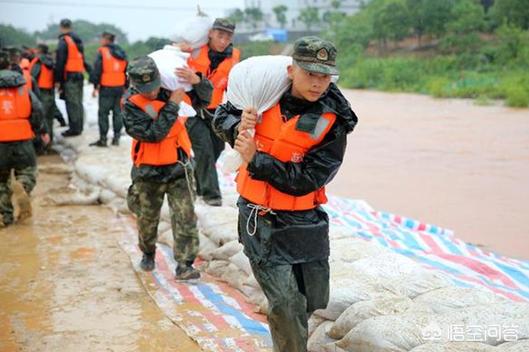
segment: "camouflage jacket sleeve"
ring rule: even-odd
[[[128,100],[127,100],[124,107],[123,116],[123,120],[125,127],[127,133],[133,138],[140,141],[151,142],[158,142],[165,138],[171,129],[178,117],[179,106],[173,102],[170,101],[161,109],[157,119],[154,119],[145,112]]]
[[[193,88],[188,94],[191,99],[193,107],[197,109],[206,108],[210,103],[213,90],[213,86],[211,82],[207,78],[203,77],[200,73],[196,73],[200,76],[200,82],[192,86]]]
[[[47,131],[46,126],[44,122],[44,115],[41,103],[37,96],[32,92],[30,92],[30,96],[32,112],[29,120],[33,131],[36,135],[40,135],[48,132]]]
[[[64,72],[68,53],[68,49],[65,40],[61,37],[59,41],[56,53],[56,63],[54,72],[55,76],[55,82],[64,82]]]

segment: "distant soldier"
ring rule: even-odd
[[[31,75],[36,82],[40,92],[40,98],[44,114],[44,117],[48,132],[52,141],[53,139],[53,122],[56,110],[54,84],[54,64],[52,56],[49,53],[48,46],[44,44],[39,44],[37,48],[36,54],[30,64],[30,69]]]
[[[56,56],[55,79],[56,85],[65,101],[69,125],[69,129],[61,134],[66,137],[81,135],[83,130],[84,120],[84,114],[82,101],[83,97],[83,74],[86,68],[84,57],[84,50],[82,40],[72,30],[72,22],[68,19],[63,19],[60,23],[60,32]]]
[[[204,77],[211,81],[213,85],[213,91],[210,103],[207,109],[199,111],[202,118],[189,119],[187,123],[188,131],[192,142],[195,155],[195,173],[197,185],[197,193],[208,204],[214,206],[222,206],[222,200],[215,163],[224,149],[225,143],[214,132],[211,126],[212,118],[218,105],[222,103],[223,96],[227,87],[228,77],[230,70],[240,60],[240,53],[238,49],[234,48],[232,42],[236,25],[227,19],[217,18],[214,23],[209,33],[209,42],[197,51],[196,55],[191,56],[188,61],[189,66]]]
[[[112,145],[118,146],[121,132],[123,126],[121,108],[121,99],[124,93],[126,82],[126,76],[127,60],[126,55],[122,48],[115,44],[115,35],[105,31],[101,36],[101,46],[98,50],[95,61],[90,81],[94,84],[94,88],[93,97],[99,92],[99,101],[98,120],[100,136],[99,140],[90,144],[90,146],[107,147],[107,135],[109,128],[109,114],[112,110],[113,133]]]
[[[32,141],[35,137],[41,138],[46,145],[49,140],[42,114],[42,110],[40,102],[27,86],[24,77],[19,73],[10,69],[10,63],[8,55],[5,51],[0,51],[0,226],[6,226],[15,222],[12,200],[11,202],[12,188],[16,182],[21,184],[23,189],[17,198],[19,202],[20,213],[19,221],[31,215],[31,206],[29,195],[36,183],[36,155]],[[15,178],[10,180],[12,172]]]

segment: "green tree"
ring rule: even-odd
[[[523,29],[529,29],[529,5],[527,0],[496,0],[494,5],[491,10],[491,14],[494,21],[496,25],[500,25],[505,22],[515,25]]]
[[[253,7],[249,8],[246,8],[244,12],[245,16],[245,17],[254,29],[258,29],[257,28],[263,19],[263,14],[262,10],[258,7]]]
[[[446,24],[450,21],[455,0],[406,0],[407,7],[410,14],[412,28],[418,40],[419,46],[421,45],[421,39],[424,34],[429,34],[439,38],[447,32]]]
[[[388,0],[384,1],[379,1],[378,6],[373,9],[373,17],[372,21],[373,29],[373,34],[379,41],[381,47],[386,48],[386,41],[389,39],[397,42],[408,36],[410,32],[411,21],[409,13],[405,3],[403,0]]]
[[[229,19],[236,24],[238,24],[244,22],[245,18],[245,15],[243,11],[237,8],[228,16]]]
[[[319,11],[318,8],[309,6],[301,10],[299,14],[298,19],[305,24],[307,30],[311,30],[312,26],[317,25],[320,23]]]
[[[481,41],[478,34],[485,26],[485,14],[483,6],[474,0],[458,0],[453,9],[453,19],[447,25],[449,34],[441,39],[441,47],[444,51],[455,52],[469,52],[476,51],[480,47]]]
[[[286,13],[288,9],[288,7],[284,5],[280,5],[276,6],[272,9],[275,15],[277,21],[280,25],[281,28],[284,28],[286,26],[287,20]]]
[[[11,46],[18,46],[23,45],[30,46],[34,46],[36,43],[34,36],[30,34],[24,30],[16,28],[10,25],[6,25],[0,24],[0,47]]]
[[[96,24],[83,20],[76,20],[72,22],[73,31],[76,32],[85,43],[97,42],[102,32],[106,31],[114,33],[116,36],[116,41],[121,44],[125,44],[128,43],[126,34],[120,29],[114,25],[106,23]],[[60,32],[58,23],[48,24],[47,28],[40,32],[36,32],[35,35],[41,40],[51,40],[56,39]]]

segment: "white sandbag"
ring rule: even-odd
[[[348,237],[330,241],[330,250],[331,248],[330,262],[338,261],[349,262],[353,262],[360,259],[378,256],[388,253],[386,249],[374,242],[348,236]]]
[[[414,348],[409,352],[496,352],[498,350],[489,345],[477,342],[449,342],[447,343],[427,343]]]
[[[162,87],[171,91],[174,91],[178,89],[183,89],[189,92],[192,88],[190,84],[182,82],[175,74],[175,70],[178,68],[182,68],[187,66],[187,59],[189,58],[189,54],[182,51],[176,46],[170,45],[166,45],[161,49],[148,54],[154,61],[160,73],[161,85]]]
[[[244,283],[245,285],[257,288],[260,288],[260,286],[254,276],[252,272],[247,278]]]
[[[211,254],[212,251],[218,248],[216,244],[211,240],[200,232],[199,233],[199,250],[198,255],[202,258],[206,260],[210,260],[212,259]]]
[[[196,49],[208,43],[208,33],[212,26],[213,22],[212,18],[202,13],[200,13],[188,20],[183,27],[172,39],[177,43],[184,42],[188,44],[191,48]]]
[[[331,338],[327,334],[333,323],[332,321],[326,321],[321,323],[308,340],[307,348],[309,352],[325,352],[325,346],[333,343],[337,341]]]
[[[57,188],[49,192],[44,198],[46,202],[59,206],[70,205],[96,205],[100,204],[100,191],[99,187],[90,187],[87,193],[83,193],[77,189],[69,187],[60,187],[62,188]],[[17,186],[21,183],[18,182],[12,182],[13,192],[14,197],[20,192],[16,191],[20,188]],[[23,189],[23,187],[19,189]],[[18,202],[14,202],[15,204]]]
[[[102,189],[99,195],[99,199],[100,203],[104,204],[108,204],[112,202],[116,197],[116,194],[113,192],[107,189]]]
[[[227,282],[231,286],[239,290],[243,290],[243,283],[247,276],[244,272],[231,263],[230,262],[225,269],[220,277],[220,279]]]
[[[231,207],[210,207],[203,205],[195,205],[195,212],[197,216],[199,225],[202,230],[206,233],[211,233],[217,226],[222,225],[229,224],[233,224],[237,225],[238,209]]]
[[[239,269],[246,273],[247,277],[249,275],[253,277],[253,274],[249,259],[247,257],[243,252],[242,250],[241,250],[230,258],[230,262],[237,266]]]
[[[289,87],[291,83],[287,73],[287,67],[292,64],[292,58],[288,56],[274,55],[276,56],[254,56],[242,61],[234,66],[231,70],[228,79],[227,95],[227,100],[237,108],[242,110],[248,107],[252,107],[256,109],[259,117],[264,112],[274,106]],[[231,150],[226,153],[223,164],[223,172],[233,172],[237,170],[241,164],[242,160],[238,152]]]
[[[361,273],[366,276],[372,277],[381,283],[385,280],[397,279],[412,274],[418,274],[426,270],[413,260],[398,254],[392,253],[385,253],[385,254],[373,257],[365,258],[358,260],[351,264],[351,268]]]
[[[361,301],[365,301],[386,296],[392,296],[391,294],[377,290],[372,286],[362,282],[349,279],[345,280],[342,280],[338,283],[331,282],[330,295],[328,304],[325,309],[320,309],[315,311],[314,314],[329,320],[335,321],[349,307],[353,304]]]
[[[402,295],[413,299],[418,296],[434,290],[452,286],[453,284],[449,278],[444,274],[430,270],[421,270],[410,274],[406,274],[396,278],[386,280],[382,280],[379,284],[379,286],[398,295]]]
[[[436,313],[444,313],[463,308],[481,305],[487,305],[496,303],[500,303],[505,300],[505,299],[489,291],[478,288],[465,288],[453,286],[441,288],[422,294],[414,299],[415,302],[429,307]]]
[[[319,316],[313,314],[309,319],[308,322],[308,336],[310,337],[319,326],[320,325],[324,322],[327,322],[328,320]]]
[[[210,228],[209,230],[203,229],[203,233],[213,241],[219,247],[226,243],[237,240],[238,239],[237,224],[235,223],[229,223],[222,225],[220,225],[214,228]]]
[[[231,257],[241,251],[243,246],[236,240],[227,243],[216,249],[211,252],[211,255],[212,259],[223,260],[230,260],[230,256]]]
[[[506,342],[496,347],[495,352],[525,352],[529,351],[529,339],[525,339],[525,340],[514,341],[510,342]]]
[[[349,352],[406,352],[418,346],[427,342],[421,332],[431,323],[431,314],[427,313],[405,313],[405,314],[382,316],[375,317],[365,320],[359,324],[353,329],[341,340],[336,343],[337,346]]]
[[[341,339],[350,331],[363,321],[370,318],[378,316],[399,314],[410,310],[417,311],[428,309],[419,306],[407,297],[386,297],[382,298],[359,302],[352,305],[343,312],[333,325],[329,332],[329,336],[336,339]]]
[[[215,260],[209,262],[205,269],[206,273],[219,278],[226,272],[230,263],[228,261],[222,260]]]
[[[160,221],[158,227],[158,233],[162,233],[170,229],[171,229],[171,224],[169,222],[165,221]]]

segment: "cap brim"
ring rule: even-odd
[[[230,33],[234,33],[234,29],[226,28],[228,27],[218,26],[213,26],[212,29],[214,29],[224,31]]]
[[[323,74],[334,75],[338,75],[339,71],[333,66],[318,63],[306,62],[295,60],[294,61],[297,65],[305,70],[310,72]]]
[[[158,88],[161,84],[160,76],[156,78],[156,79],[150,82],[145,84],[141,83],[142,84],[135,83],[134,86],[139,92],[144,93],[148,93],[153,91]]]

